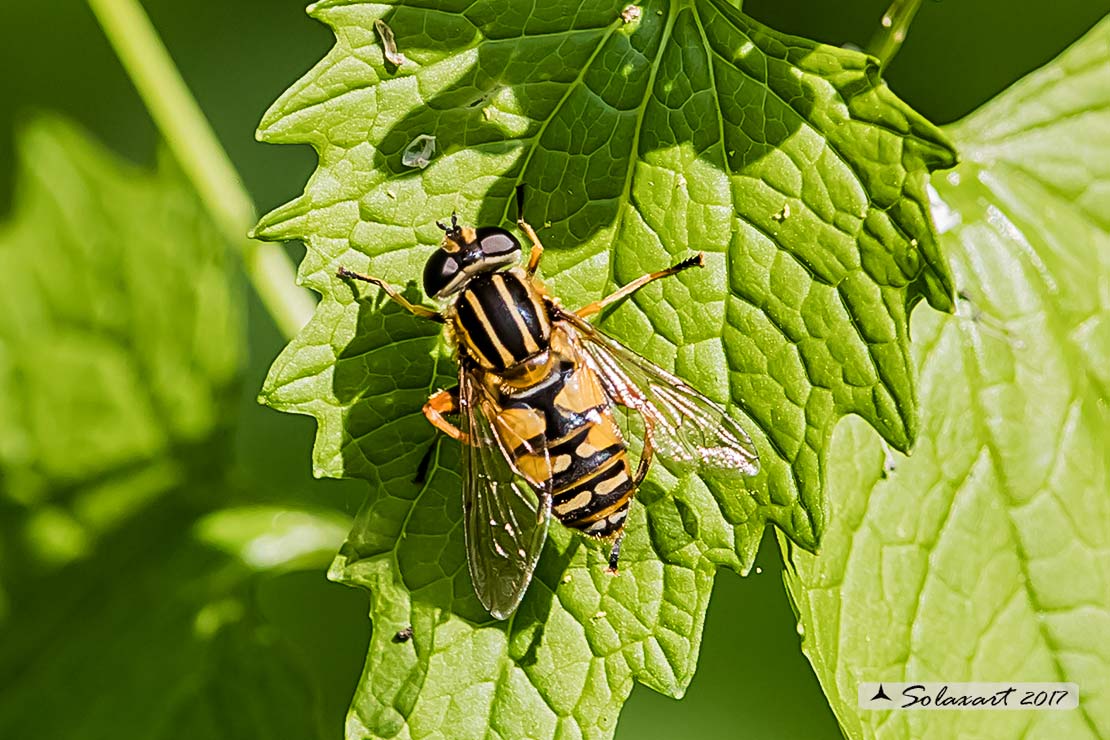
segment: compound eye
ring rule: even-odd
[[[461,269],[456,257],[438,248],[429,258],[425,266],[423,276],[423,283],[425,294],[431,298],[435,298],[450,285]]]
[[[514,254],[520,251],[520,244],[516,238],[506,230],[496,227],[481,227],[476,230],[476,241],[484,257],[503,257]]]

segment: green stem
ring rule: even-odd
[[[872,38],[868,46],[868,52],[879,59],[881,68],[886,68],[900,49],[908,33],[909,27],[921,5],[922,0],[893,0],[890,6],[882,18],[880,28]]]
[[[239,247],[247,276],[281,332],[290,339],[305,325],[313,312],[315,301],[310,293],[295,284],[295,268],[281,246],[249,239],[246,234],[258,220],[254,205],[238,175],[145,13],[137,0],[88,0],[90,6],[168,145],[228,242]]]

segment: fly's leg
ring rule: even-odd
[[[526,268],[526,271],[529,276],[534,275],[538,268],[544,249],[534,228],[524,220],[523,214],[524,194],[524,185],[518,185],[516,192],[518,215],[517,223],[519,227],[528,237],[531,243],[531,249]]]
[[[633,477],[634,486],[639,486],[645,478],[649,469],[655,451],[648,436],[644,443],[644,447],[637,468]],[[618,564],[624,533],[623,528],[617,535],[612,545],[609,557],[607,572],[614,575],[618,574]]]
[[[673,275],[690,268],[704,266],[704,253],[699,253],[694,256],[665,269],[642,276],[602,299],[583,307],[575,312],[578,317],[586,318],[599,312],[607,306],[622,300],[653,281]]]
[[[442,323],[445,321],[444,317],[438,312],[424,306],[411,303],[401,293],[384,281],[376,277],[365,275],[351,271],[344,267],[339,267],[337,271],[338,278],[353,279],[369,283],[376,286],[385,292],[389,298],[406,310],[418,317]]]
[[[537,524],[542,524],[545,518],[550,515],[553,498],[550,488],[550,480],[543,490],[535,490],[538,499],[537,520]]]
[[[618,574],[618,563],[624,534],[623,529],[616,537],[613,543],[609,557],[607,572],[613,575]]]
[[[433,455],[437,449],[441,437],[437,435],[433,440],[419,462],[412,483],[422,485],[426,482],[428,467],[430,466]]]
[[[641,484],[648,472],[653,457],[654,449],[652,444],[650,435],[645,436],[643,452],[641,454],[639,463],[633,478],[633,484],[636,488]]]
[[[458,387],[439,391],[430,397],[423,407],[423,413],[432,425],[452,438],[464,444],[470,444],[469,435],[463,432],[445,418],[446,414],[454,414],[459,412],[459,406]]]

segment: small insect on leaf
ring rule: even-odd
[[[407,642],[413,637],[413,629],[410,625],[396,632],[392,639],[393,642],[399,644]]]
[[[572,312],[563,309],[535,277],[544,249],[533,227],[520,217],[517,224],[532,245],[524,266],[515,266],[521,256],[521,241],[501,227],[464,227],[453,214],[450,223],[436,222],[445,233],[440,248],[428,258],[422,279],[426,296],[445,305],[442,311],[414,305],[381,280],[339,268],[338,275],[372,283],[413,314],[448,324],[454,337],[459,369],[458,387],[435,393],[424,406],[425,417],[438,429],[463,445],[462,465],[464,528],[470,576],[479,599],[494,618],[505,619],[516,610],[531,580],[553,516],[565,526],[610,544],[608,573],[617,575],[624,527],[633,497],[657,454],[697,468],[716,468],[753,476],[758,470],[758,454],[749,436],[725,410],[670,373],[599,332],[585,320],[650,283],[705,264],[701,254],[639,278],[609,296]],[[641,416],[645,435],[642,451],[635,459],[627,446],[614,412],[619,405]],[[518,213],[523,211],[523,190],[518,190]],[[461,419],[457,427],[447,417],[456,415]]]

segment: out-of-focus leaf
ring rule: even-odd
[[[206,516],[198,522],[198,535],[201,540],[239,558],[245,564],[260,571],[278,571],[314,568],[325,570],[334,557],[338,544],[342,542],[351,524],[350,519],[333,512],[311,512],[272,506],[252,506],[229,509],[222,509]]]
[[[786,546],[792,568],[786,580],[805,629],[805,648],[845,730],[850,738],[1096,738],[1110,734],[1110,245],[1110,20],[1106,20],[1056,60],[1020,82],[949,131],[966,159],[954,172],[932,178],[937,192],[934,214],[965,300],[954,318],[923,313],[915,318],[913,330],[920,379],[923,430],[912,458],[886,453],[880,439],[858,420],[845,420],[830,451],[830,527],[818,558]],[[856,706],[859,681],[1071,681],[1080,686],[1080,708],[1074,711],[980,712],[859,712]]]
[[[243,354],[243,303],[234,261],[195,196],[172,165],[151,173],[124,164],[67,123],[47,118],[28,126],[19,141],[21,158],[15,216],[0,234],[0,270],[6,279],[0,298],[0,445],[3,575],[9,599],[0,650],[0,738],[61,737],[82,740],[129,738],[308,738],[332,736],[341,723],[323,724],[318,684],[287,640],[260,617],[255,590],[266,575],[312,564],[322,570],[350,524],[329,515],[244,507],[203,514],[243,493],[228,483],[229,431],[240,403],[235,392]]]
[[[190,513],[163,501],[103,539],[94,556],[51,573],[23,591],[0,640],[0,737],[64,737],[76,740],[114,740],[125,737],[152,740],[225,740],[334,737],[340,722],[319,716],[319,691],[288,644],[259,615],[253,586],[256,570],[199,542],[182,522]]]
[[[184,180],[168,162],[155,174],[127,165],[60,120],[42,119],[26,127],[18,142],[19,168],[13,218],[0,234],[0,269],[5,285],[0,294],[0,404],[6,422],[0,426],[0,494],[8,536],[34,561],[55,566],[90,552],[96,540],[186,481],[218,480],[225,468],[227,441],[243,347],[241,291],[235,276],[234,259]]]
[[[317,475],[365,478],[373,490],[333,571],[335,578],[371,588],[376,629],[347,732],[353,737],[609,736],[634,678],[670,695],[681,695],[693,671],[715,567],[749,567],[768,519],[806,547],[815,547],[824,526],[821,460],[834,422],[846,413],[862,415],[899,449],[910,446],[917,416],[907,334],[908,309],[923,296],[938,308],[950,307],[951,285],[927,216],[926,171],[955,161],[944,136],[890,93],[867,56],[770,31],[722,0],[643,2],[637,14],[614,2],[373,4],[351,0],[324,0],[309,10],[337,33],[333,51],[274,105],[259,129],[263,140],[314,145],[321,161],[303,196],[265,217],[257,230],[264,238],[304,238],[309,248],[299,274],[322,298],[313,321],[275,362],[262,394],[276,408],[313,415],[319,423],[314,459]],[[764,470],[758,478],[676,476],[658,464],[632,510],[619,578],[608,577],[601,548],[556,526],[529,593],[512,621],[491,624],[473,596],[462,549],[458,445],[446,441],[435,450],[425,485],[413,484],[416,467],[434,439],[419,407],[436,387],[452,385],[455,371],[437,325],[422,323],[335,277],[337,265],[378,274],[419,298],[413,284],[441,232],[434,223],[457,209],[463,222],[498,225],[515,218],[511,196],[517,183],[527,186],[527,213],[546,243],[543,271],[553,292],[572,308],[701,249],[709,267],[646,289],[607,318],[604,328],[747,418],[760,450]],[[385,20],[408,61],[398,69],[384,59],[375,20]],[[412,625],[413,640],[394,645],[394,632]]]

